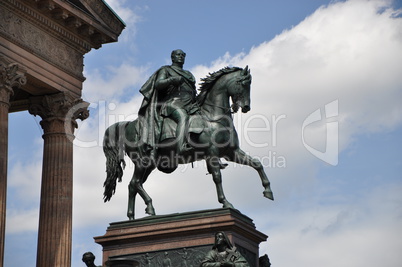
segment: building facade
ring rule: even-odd
[[[7,185],[8,113],[28,110],[30,114],[41,117],[41,126],[43,130],[43,159],[37,255],[37,267],[71,266],[73,182],[72,172],[73,166],[73,141],[78,119],[83,120],[89,116],[88,105],[82,98],[84,55],[92,49],[99,49],[104,43],[116,42],[125,25],[122,21],[104,1],[100,0],[1,0],[0,5],[0,267],[3,267],[5,234]]]

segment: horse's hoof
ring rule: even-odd
[[[127,216],[129,219],[130,220],[134,220],[134,214],[127,214]]]
[[[267,191],[267,190],[263,192],[264,197],[265,197],[271,200],[275,200],[274,199],[272,191]]]
[[[153,216],[156,215],[155,211],[153,207],[147,207],[145,210],[146,214]]]
[[[230,208],[235,210],[234,206],[230,203],[229,202],[225,202],[227,203],[223,204],[223,208]]]

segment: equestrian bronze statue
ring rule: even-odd
[[[252,167],[258,172],[264,189],[263,195],[273,201],[273,196],[268,178],[260,161],[253,158],[240,149],[238,137],[233,123],[232,114],[240,109],[245,113],[250,110],[250,94],[251,76],[249,68],[227,67],[206,76],[202,81],[198,96],[195,90],[195,79],[191,73],[183,69],[185,54],[182,50],[174,50],[172,54],[172,65],[162,67],[154,73],[142,87],[140,91],[145,96],[140,109],[138,119],[133,121],[119,122],[112,125],[107,129],[104,136],[103,147],[106,158],[106,169],[107,175],[104,185],[104,202],[109,201],[115,192],[117,181],[121,181],[125,165],[124,156],[127,155],[131,159],[135,166],[134,174],[129,184],[129,194],[127,216],[132,221],[135,216],[135,198],[138,193],[146,204],[146,214],[155,215],[155,211],[150,197],[143,187],[144,183],[153,170],[157,169],[165,173],[172,173],[179,165],[204,160],[216,186],[218,201],[226,208],[235,208],[226,198],[223,190],[221,170],[227,165],[221,162],[221,157],[225,160]]]

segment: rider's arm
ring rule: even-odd
[[[168,74],[166,70],[165,69],[161,69],[158,74],[155,84],[155,87],[157,91],[167,89],[170,85],[177,86],[181,84],[183,78],[180,76],[172,77],[168,77]]]

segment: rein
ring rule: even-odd
[[[233,112],[231,107],[225,107],[217,105],[212,104],[205,102],[202,104],[206,105],[219,108],[224,110],[226,114],[227,113],[233,114],[235,112]]]
[[[205,111],[200,110],[200,114],[206,121],[211,122],[217,122],[221,121],[224,117],[230,116],[232,119],[231,114],[235,113],[231,110],[231,107],[224,107],[217,105],[212,104],[205,102],[202,104],[206,105],[219,108],[224,110],[225,112],[223,115],[216,119],[213,119],[209,118]]]
[[[206,121],[211,122],[218,122],[220,121],[225,117],[227,116],[223,115],[220,117],[216,119],[213,119],[209,118],[205,112],[206,111],[200,111],[200,114]]]

